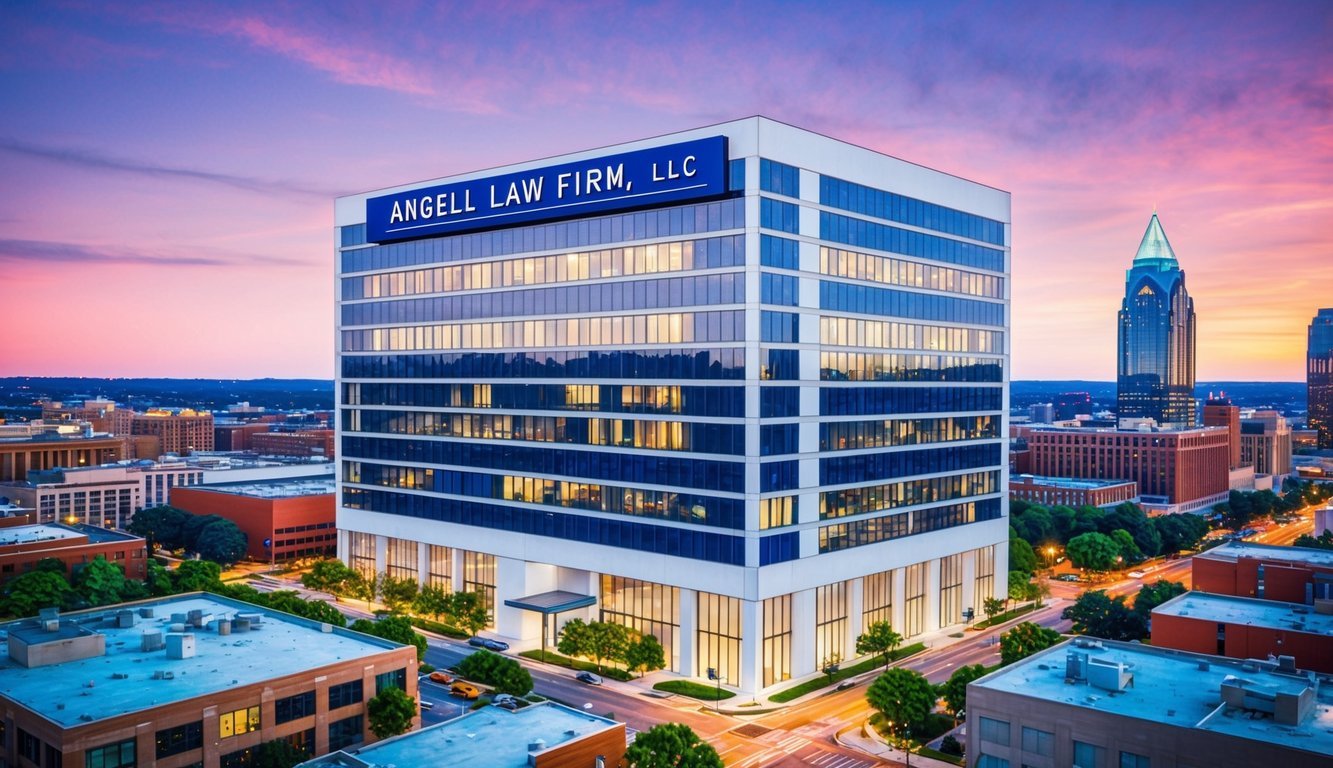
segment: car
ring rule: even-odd
[[[509,644],[502,641],[486,638],[479,636],[473,636],[467,641],[470,646],[481,648],[495,652],[503,652],[509,649]]]
[[[492,697],[491,704],[498,707],[512,711],[517,709],[519,705],[517,698],[510,694],[501,693]]]
[[[1080,577],[1076,574],[1070,573],[1059,574],[1054,577],[1055,580],[1065,582],[1076,582],[1080,581]]]
[[[468,700],[476,700],[480,695],[480,690],[475,686],[470,683],[462,681],[457,681],[451,685],[451,694]]]
[[[433,682],[445,685],[449,685],[456,682],[456,678],[448,673],[441,671],[434,671],[429,674],[429,680]]]
[[[434,705],[431,701],[421,700],[419,703],[421,709],[426,710],[433,710]]]
[[[1141,579],[1146,576],[1146,572],[1139,570],[1134,570],[1136,571],[1131,571],[1127,574],[1130,578],[1137,579]]]
[[[487,639],[479,636],[473,636],[467,641],[469,646],[481,648],[485,646]]]
[[[853,687],[858,683],[854,680],[845,680],[837,685],[836,688],[837,691],[843,691]]]
[[[581,682],[591,685],[602,685],[603,681],[601,677],[593,673],[585,671],[581,671],[576,675],[576,679]]]

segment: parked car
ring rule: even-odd
[[[450,685],[456,681],[455,677],[443,671],[434,671],[429,674],[429,679],[433,682],[445,685]]]
[[[512,711],[518,709],[518,701],[512,694],[497,694],[491,699],[491,704],[498,707]]]
[[[584,683],[591,685],[601,685],[603,681],[601,677],[593,673],[585,671],[581,671],[576,675],[576,679]]]
[[[1128,572],[1128,577],[1135,579],[1143,579],[1146,575],[1146,571],[1138,570]]]
[[[487,639],[479,636],[474,636],[468,639],[468,645],[480,648],[485,646]]]
[[[476,636],[474,636],[467,641],[470,646],[481,648],[495,652],[502,652],[509,649],[509,644],[502,641]]]
[[[1079,575],[1071,573],[1067,573],[1065,574],[1059,574],[1054,577],[1055,580],[1065,582],[1076,582],[1080,581]]]
[[[469,700],[476,700],[480,695],[480,691],[475,685],[462,681],[455,681],[451,687],[451,694]]]

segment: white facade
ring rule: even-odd
[[[674,621],[670,669],[701,678],[708,667],[722,668],[729,686],[752,693],[816,674],[822,661],[855,658],[855,639],[869,619],[886,617],[908,640],[960,624],[968,607],[980,614],[983,597],[1006,595],[1008,523],[1005,447],[1009,406],[1009,194],[760,117],[617,146],[393,189],[397,191],[526,170],[725,134],[731,163],[744,159],[744,189],[733,194],[743,212],[743,224],[681,236],[637,237],[594,245],[525,251],[443,262],[445,266],[659,243],[718,236],[742,236],[745,256],[734,271],[744,279],[744,301],[720,308],[744,313],[744,376],[734,381],[655,379],[614,380],[611,385],[666,387],[693,384],[744,387],[744,455],[707,457],[744,463],[744,484],[716,494],[744,501],[744,528],[729,530],[565,506],[557,513],[607,521],[625,520],[744,538],[744,562],[729,563],[374,510],[349,505],[349,494],[389,487],[398,495],[482,505],[475,496],[402,487],[441,465],[408,459],[364,458],[346,450],[345,438],[364,439],[348,423],[390,406],[365,404],[360,394],[373,380],[454,385],[458,380],[344,376],[346,324],[339,320],[339,554],[350,565],[377,572],[415,572],[422,579],[461,588],[469,582],[466,552],[484,553],[494,581],[495,633],[530,647],[540,643],[541,616],[505,606],[503,601],[558,589],[605,599],[603,575],[669,587],[654,593],[655,610]],[[821,203],[821,175],[1000,223],[1002,269],[988,269],[823,238],[822,214],[971,246],[984,245],[969,238]],[[824,375],[827,352],[941,359],[924,367],[998,366],[994,381],[922,377],[894,382],[890,390],[985,390],[994,407],[861,412],[856,419],[821,412],[821,390],[878,384],[882,379],[834,382]],[[822,308],[821,281],[857,282],[826,266],[836,259],[884,270],[858,284],[933,299],[963,299],[997,308],[1001,322],[985,323]],[[927,466],[821,484],[821,460],[969,447],[994,453],[993,463]],[[822,494],[883,485],[877,509],[821,518]],[[843,450],[821,445],[821,424],[871,424],[877,437],[854,436],[868,447]],[[761,416],[763,389],[772,386],[799,388],[799,406],[783,419]],[[765,189],[760,159],[799,169],[799,195]],[[795,450],[778,456],[762,456],[763,426],[797,423]],[[799,336],[783,344],[765,341],[761,326],[772,312],[799,315]],[[336,224],[343,232],[366,222],[366,199],[383,191],[337,199]],[[923,421],[958,423],[987,419],[984,436],[923,437]],[[796,242],[797,261],[789,269],[762,262],[761,236]],[[883,499],[934,478],[961,482],[968,493],[921,491],[929,500],[888,502]],[[787,380],[765,379],[765,351],[794,350],[800,373]],[[783,307],[764,301],[762,282],[767,273],[796,280],[795,302]],[[870,520],[900,516],[904,531],[879,542],[847,547],[837,536],[878,536]],[[337,295],[345,296],[343,281],[377,273],[411,272],[413,265],[367,270],[346,269],[342,259],[362,248],[344,237]],[[765,491],[764,471],[776,461],[795,461],[795,485],[784,491]],[[765,564],[760,541],[775,534],[795,534],[796,555]],[[790,498],[795,511],[790,523],[768,528],[760,519],[767,500]],[[593,444],[587,452],[692,458],[696,453]],[[391,465],[410,473],[411,481],[371,483],[361,473],[372,465]],[[977,520],[925,531],[930,512],[952,509]],[[797,213],[794,230],[761,225],[772,203]],[[480,444],[488,440],[415,433],[377,440]],[[528,515],[556,514],[549,506],[511,498],[498,503]],[[492,415],[479,407],[412,408],[446,417]],[[888,327],[891,323],[919,326],[911,342],[891,343]],[[599,383],[594,379],[495,379],[535,385]],[[470,465],[459,470],[477,474],[510,475],[517,471]],[[782,611],[791,629],[783,636],[765,610]],[[984,280],[995,287],[990,295],[960,288]],[[561,615],[598,618],[605,605]],[[885,327],[884,342],[868,341],[864,329]],[[974,478],[983,475],[994,486],[979,494]],[[514,417],[551,415],[540,411],[505,411]],[[643,414],[592,412],[593,416],[631,418]],[[905,283],[912,270],[937,276]],[[339,318],[345,307],[371,299],[341,299]],[[725,623],[719,640],[703,630]],[[724,421],[684,416],[667,421]],[[559,482],[562,475],[523,472]],[[617,486],[638,484],[606,477]],[[506,440],[505,446],[537,445]],[[596,345],[569,345],[576,352]]]

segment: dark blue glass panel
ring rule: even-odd
[[[890,252],[999,272],[1005,271],[1005,255],[1003,251],[971,243],[954,240],[827,212],[820,212],[820,235],[822,239],[858,247]]]
[[[760,388],[760,417],[765,418],[777,418],[798,416],[800,412],[800,387],[773,386]]]
[[[795,234],[799,232],[799,206],[794,204],[763,197],[760,200],[760,227]]]
[[[794,490],[799,488],[799,462],[794,460],[767,462],[761,464],[761,492]]]
[[[479,401],[476,387],[470,384],[382,383],[343,384],[343,404],[454,408],[483,408],[517,410],[584,411],[607,413],[673,414],[741,418],[745,416],[745,395],[742,386],[623,385],[617,384],[571,386],[562,384],[487,384]]]
[[[820,459],[820,485],[831,485],[980,468],[1001,464],[1002,457],[999,444],[981,444],[892,452],[883,452],[851,456],[840,456]]]
[[[760,538],[760,566],[793,560],[799,558],[799,535],[795,532],[789,532]]]
[[[798,168],[766,159],[760,158],[760,186],[762,190],[795,198],[800,198],[800,173]]]
[[[995,411],[1001,408],[1003,392],[999,387],[882,387],[827,386],[820,388],[820,415],[858,415],[908,413]]]
[[[1004,247],[1004,224],[999,221],[827,176],[820,176],[820,203],[824,205],[927,229],[931,229]]]
[[[825,280],[820,282],[820,305],[822,309],[856,313],[946,322],[1004,327],[1004,304],[978,300],[914,292],[856,284]]]
[[[765,342],[792,343],[799,342],[799,315],[795,313],[776,312],[765,310],[761,312],[761,340]]]
[[[745,374],[744,352],[742,348],[672,349],[607,351],[552,350],[498,353],[486,352],[342,356],[342,376],[349,379],[377,379],[446,378],[470,380],[505,378],[588,379],[681,379],[742,380]],[[791,378],[796,378],[794,366]]]
[[[768,380],[799,380],[800,376],[799,367],[799,351],[792,349],[761,349],[764,361],[764,367],[761,373],[761,378]]]
[[[799,270],[799,245],[797,241],[766,234],[760,236],[760,260],[762,265],[777,268],[792,270]]]

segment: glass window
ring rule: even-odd
[[[482,605],[491,617],[489,627],[494,627],[495,601],[495,593],[497,580],[496,571],[496,559],[494,555],[471,551],[464,551],[464,591],[479,593],[482,598]]]
[[[416,541],[393,538],[388,538],[386,552],[386,574],[393,578],[410,580],[414,582],[418,582],[418,546]]]
[[[351,568],[367,578],[377,576],[376,555],[376,534],[353,531],[349,531],[349,556]]]
[[[925,627],[926,587],[928,562],[909,565],[905,570],[904,621],[903,638],[909,639],[924,633]]]
[[[329,725],[329,751],[336,751],[364,741],[363,715],[358,715],[334,722]]]
[[[1004,746],[1010,746],[1010,723],[982,716],[979,721],[979,736],[981,740]]]
[[[1119,752],[1120,762],[1120,768],[1151,768],[1151,763],[1149,757],[1125,751]]]
[[[85,768],[133,768],[137,765],[136,756],[136,739],[129,739],[117,743],[88,749],[85,753]],[[53,762],[49,761],[45,764],[51,766]]]
[[[219,719],[219,733],[221,739],[250,732],[260,730],[260,706],[254,706],[220,714]]]
[[[867,627],[880,622],[892,623],[892,598],[893,572],[890,570],[867,575],[863,579],[863,627]]]
[[[363,680],[357,680],[330,686],[328,690],[329,710],[335,709],[363,701]]]
[[[976,606],[981,606],[985,598],[994,596],[995,545],[974,550],[974,599]]]
[[[1073,744],[1073,768],[1106,768],[1106,751],[1104,747],[1099,746],[1075,740]]]
[[[275,705],[275,724],[281,724],[305,717],[316,715],[316,700],[314,691],[308,691],[296,695],[276,700]]]
[[[762,190],[795,198],[800,198],[800,172],[796,167],[760,158],[760,186]]]
[[[697,640],[696,651],[697,667],[696,674],[700,677],[707,677],[707,670],[712,667],[727,685],[740,686],[742,624],[740,599],[700,591],[697,595]]]
[[[792,644],[791,595],[789,594],[763,600],[763,686],[766,687],[791,678],[791,648]]]
[[[452,592],[452,548],[446,546],[428,545],[428,551],[429,561],[428,584],[442,589],[446,592]]]
[[[843,651],[847,644],[848,582],[844,581],[817,587],[815,591],[816,613],[814,660],[817,669],[823,669],[827,664],[839,662],[843,659]]]
[[[982,753],[979,758],[976,764],[978,768],[1009,768],[1009,760],[984,753]]]
[[[948,626],[962,622],[962,602],[963,553],[940,557],[940,627]]]
[[[376,694],[382,693],[390,687],[406,692],[407,688],[406,683],[406,668],[382,673],[376,675]]]
[[[202,721],[196,721],[167,729],[157,731],[155,736],[156,758],[161,759],[202,747]]]
[[[653,635],[662,646],[669,670],[678,668],[679,630],[679,592],[677,587],[604,574],[601,578],[601,620],[623,625],[642,635]]]
[[[1022,749],[1026,752],[1049,757],[1053,755],[1053,745],[1054,733],[1025,726],[1022,729]]]

